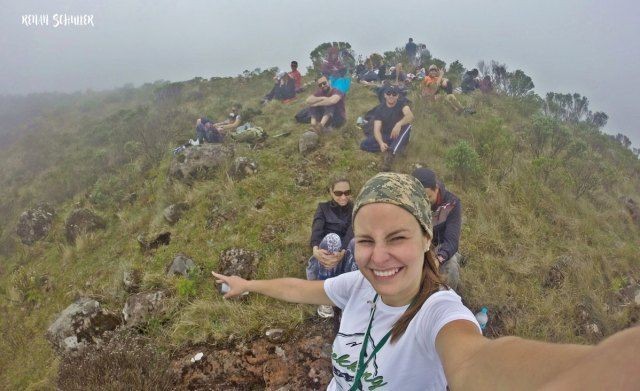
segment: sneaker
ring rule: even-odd
[[[322,318],[330,318],[334,317],[334,310],[332,306],[328,305],[319,305],[317,311],[318,315]]]
[[[194,140],[191,140],[190,138],[189,142],[192,146],[196,146],[200,145],[200,141],[198,139]]]

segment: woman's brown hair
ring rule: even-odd
[[[424,260],[420,286],[418,293],[407,310],[396,322],[392,328],[390,342],[394,343],[403,335],[412,319],[418,312],[429,297],[445,285],[439,273],[439,263],[432,247],[424,255]]]

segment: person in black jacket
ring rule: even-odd
[[[343,273],[352,271],[357,269],[353,257],[353,230],[351,222],[353,208],[351,187],[348,179],[340,177],[333,180],[329,183],[328,190],[332,199],[326,202],[319,203],[313,220],[310,244],[314,255],[309,259],[306,271],[308,280],[323,280]],[[329,306],[320,306],[317,313],[322,317],[333,317],[333,308]]]
[[[432,243],[436,248],[437,257],[440,264],[440,273],[447,278],[447,282],[450,287],[455,290],[459,284],[459,264],[462,257],[458,250],[461,232],[462,214],[462,206],[458,197],[454,194],[448,191],[443,183],[439,181],[433,171],[425,168],[419,168],[413,171],[412,175],[419,180],[425,189],[425,194],[429,201],[432,211],[433,239]]]

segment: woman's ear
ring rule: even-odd
[[[431,240],[428,235],[424,235],[423,238],[424,245],[423,247],[424,251],[423,252],[425,253],[430,250]]]

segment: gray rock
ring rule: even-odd
[[[115,330],[121,323],[120,317],[101,308],[99,303],[93,299],[85,298],[81,298],[66,308],[49,327],[46,332],[46,336],[58,353],[71,352],[78,352],[91,344],[101,345],[105,342],[103,336],[105,332]]]
[[[302,134],[299,140],[299,152],[304,155],[314,150],[318,147],[319,143],[319,135],[312,131],[307,131]]]
[[[254,175],[258,171],[258,166],[256,162],[252,159],[245,157],[237,157],[229,169],[228,175],[235,180],[240,180],[248,176]]]
[[[34,208],[23,212],[19,219],[16,232],[23,244],[30,245],[43,238],[47,235],[51,228],[53,219],[55,212],[53,208],[47,204],[41,204]]]
[[[637,306],[640,306],[640,289],[637,292],[636,290],[635,298],[634,296],[634,301]]]
[[[183,276],[188,277],[191,272],[197,269],[195,262],[192,259],[181,253],[178,253],[174,258],[171,264],[166,268],[168,277],[178,274]]]
[[[182,202],[180,203],[173,204],[164,209],[163,213],[164,219],[172,225],[181,219],[183,213],[189,209],[188,203]]]
[[[128,326],[136,326],[146,321],[149,316],[159,314],[164,310],[164,304],[165,294],[161,291],[155,291],[157,292],[145,293],[140,293],[133,295],[128,298],[122,311],[125,323]]]
[[[232,148],[221,144],[205,144],[203,145],[186,148],[184,153],[176,155],[171,163],[170,170],[170,176],[177,179],[188,183],[195,179],[209,179],[214,178],[220,167],[226,165],[229,160],[233,158],[234,152]]]
[[[78,236],[101,229],[106,228],[106,221],[101,217],[97,215],[89,209],[75,209],[68,217],[65,223],[66,235],[67,239],[70,243],[74,243]]]
[[[221,252],[220,256],[219,267],[220,273],[226,275],[236,275],[246,279],[253,279],[259,259],[259,256],[257,252],[252,251],[240,248],[231,248]]]
[[[283,341],[284,337],[284,330],[282,329],[276,328],[278,329],[270,329],[265,332],[265,336],[266,336],[268,340],[275,343]]]

